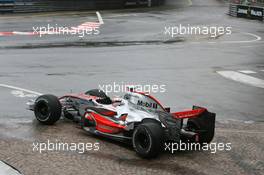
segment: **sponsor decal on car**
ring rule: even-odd
[[[149,108],[152,108],[157,109],[158,107],[157,103],[146,102],[139,100],[138,99],[137,105]]]

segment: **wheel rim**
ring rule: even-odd
[[[44,101],[39,101],[37,104],[37,105],[36,109],[35,109],[38,115],[37,115],[40,120],[45,120],[49,117],[50,113],[50,110],[48,104]]]
[[[135,136],[135,140],[136,144],[137,145],[143,149],[145,150],[149,148],[150,144],[150,139],[147,133],[143,132],[139,132],[141,133],[137,133]]]

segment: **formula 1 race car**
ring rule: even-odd
[[[90,133],[110,138],[116,140],[132,144],[134,149],[138,155],[144,158],[152,158],[157,156],[163,148],[165,142],[185,142],[208,143],[213,139],[215,127],[215,114],[210,112],[205,108],[194,106],[192,110],[177,112],[170,112],[170,108],[166,108],[156,99],[147,93],[141,92],[137,92],[132,88],[121,98],[109,98],[102,90],[96,89],[90,90],[84,93],[74,94],[68,94],[58,98],[53,95],[41,95],[36,100],[29,103],[29,109],[34,111],[36,119],[41,123],[51,125],[60,119],[61,116],[78,122],[84,130]]]

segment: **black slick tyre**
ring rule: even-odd
[[[59,100],[56,96],[52,95],[42,95],[37,98],[35,102],[34,113],[36,118],[40,123],[48,125],[52,125],[53,124],[59,120],[61,116],[62,108]]]
[[[133,145],[134,149],[139,156],[143,158],[152,158],[157,157],[162,149],[163,143],[163,138],[164,134],[163,129],[160,124],[149,122],[145,123],[143,123],[136,127],[133,133],[132,140]]]

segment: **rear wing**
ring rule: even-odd
[[[179,119],[194,118],[198,117],[199,116],[205,112],[207,112],[207,109],[202,107],[195,106],[194,105],[192,110],[188,110],[179,112],[174,112],[170,114],[172,114],[174,118]]]

